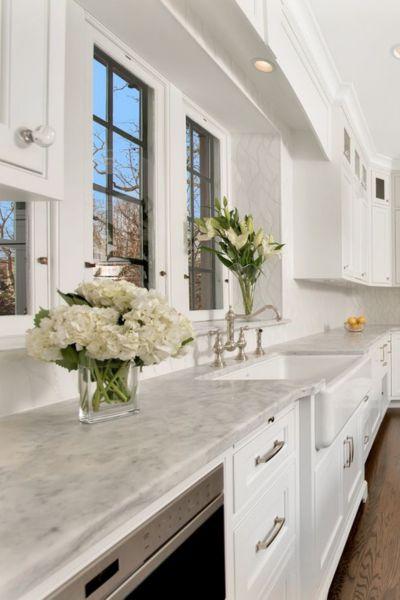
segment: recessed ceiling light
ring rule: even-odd
[[[396,59],[400,59],[400,44],[396,44],[392,49],[392,54]]]
[[[257,70],[266,73],[271,73],[274,69],[275,68],[273,64],[264,59],[255,59],[254,61],[254,65]]]

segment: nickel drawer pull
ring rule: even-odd
[[[285,444],[285,442],[276,440],[275,441],[272,449],[262,456],[257,456],[255,460],[255,465],[257,466],[268,462],[281,451]]]
[[[281,530],[285,523],[286,518],[277,516],[274,520],[274,525],[270,533],[269,532],[262,541],[258,541],[256,545],[256,552],[266,549],[271,545],[279,534]]]
[[[352,460],[352,449],[351,440],[350,436],[346,436],[348,437],[344,440],[345,456],[344,468],[350,468]],[[347,454],[346,451],[346,446],[347,448]]]
[[[369,400],[369,396],[368,394],[364,396],[363,401],[363,402],[367,402]]]

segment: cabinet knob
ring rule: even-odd
[[[37,258],[37,262],[42,265],[48,265],[48,257],[44,256]]]
[[[50,146],[54,143],[56,135],[55,130],[51,127],[47,125],[42,125],[33,130],[26,128],[21,128],[18,133],[21,140],[27,144],[35,143],[37,145],[41,147],[46,148]]]
[[[165,277],[167,275],[166,271],[162,270],[159,272],[159,274],[160,276]]]
[[[96,267],[96,263],[87,261],[85,261],[84,264],[85,268],[94,268]]]
[[[185,280],[189,280],[190,278],[189,274],[184,274],[183,276]]]

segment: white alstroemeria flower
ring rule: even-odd
[[[226,232],[226,236],[231,244],[238,250],[239,250],[247,243],[248,237],[248,232],[243,233],[239,235],[236,234],[234,230],[231,228]]]
[[[264,238],[264,233],[263,228],[260,228],[257,232],[254,239],[254,244],[255,248],[257,248],[261,245]]]
[[[216,223],[213,218],[207,218],[203,220],[204,225],[198,222],[198,227],[201,233],[198,237],[199,241],[208,241],[212,239],[217,235],[218,235],[218,231],[215,226]]]
[[[276,248],[276,243],[272,234],[269,235],[264,237],[258,251],[259,251],[259,255],[264,257],[265,259],[269,256],[276,255],[281,255],[281,250]]]
[[[247,228],[250,235],[253,233],[254,233],[254,221],[252,215],[249,215],[246,222]]]

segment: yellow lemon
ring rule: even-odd
[[[357,320],[360,325],[362,325],[366,323],[366,319],[363,315],[359,317],[358,318]]]
[[[350,317],[347,319],[347,323],[352,327],[357,325],[357,318],[353,316],[354,317]]]

